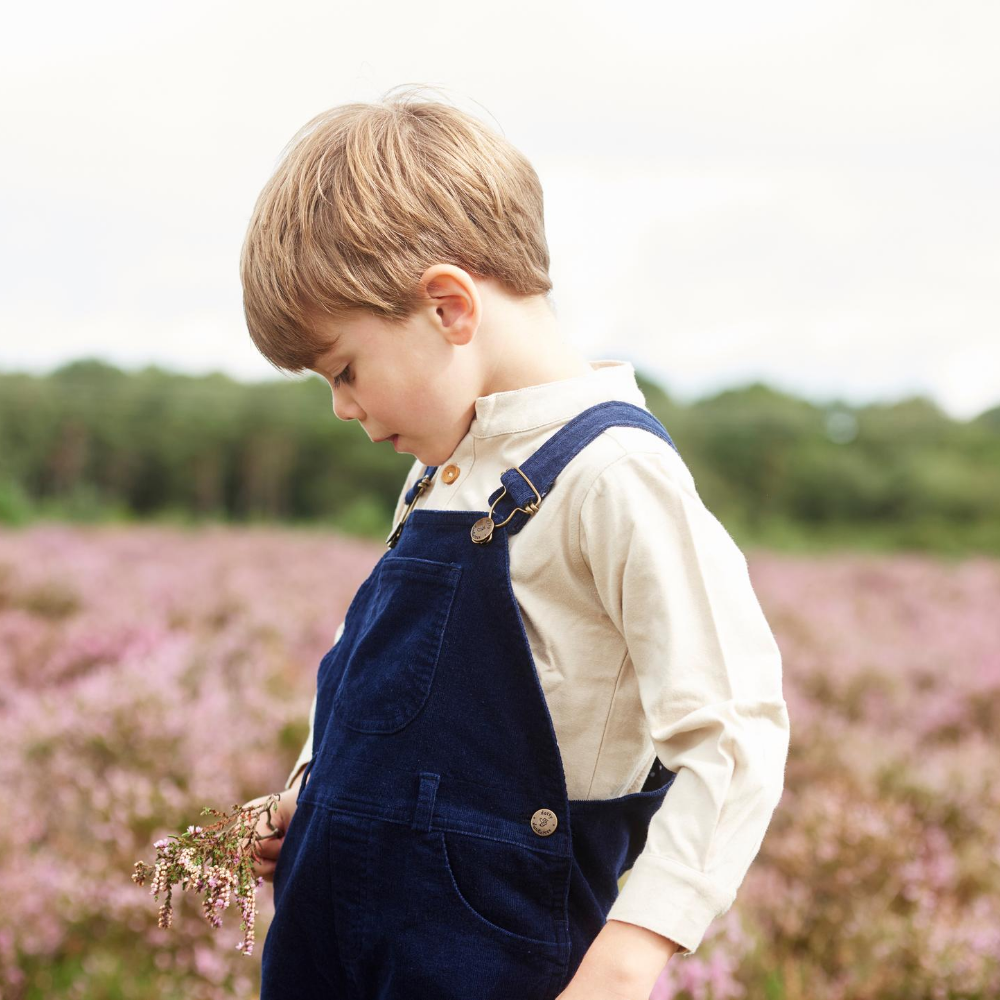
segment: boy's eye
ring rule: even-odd
[[[332,383],[334,387],[338,387],[345,382],[351,382],[350,373],[350,366],[346,366],[337,376],[335,376]]]

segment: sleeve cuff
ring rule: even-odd
[[[712,921],[729,909],[736,896],[723,892],[702,873],[671,859],[644,851],[639,855],[607,917],[647,928],[676,942],[680,946],[675,955],[691,955],[696,951]]]

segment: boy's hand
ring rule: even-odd
[[[279,801],[277,807],[272,809],[270,822],[278,832],[277,834],[269,828],[267,813],[261,813],[255,833],[260,837],[255,846],[253,869],[255,877],[260,876],[267,882],[273,882],[274,873],[284,836],[296,808],[296,801],[301,781],[301,771],[294,783],[287,789],[279,793],[270,793],[278,795]],[[261,805],[268,799],[269,795],[264,795],[244,803],[243,808]]]
[[[573,978],[556,1000],[647,1000],[668,961],[679,948],[677,943],[646,928],[612,919],[607,921],[585,954]]]

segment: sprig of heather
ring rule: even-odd
[[[142,887],[150,879],[150,893],[156,899],[165,894],[159,910],[158,927],[172,927],[172,894],[174,886],[204,894],[202,909],[207,922],[216,929],[222,926],[222,911],[229,907],[232,899],[238,901],[244,937],[235,947],[245,955],[252,955],[255,937],[256,895],[264,877],[253,875],[253,862],[260,857],[256,851],[257,841],[279,833],[271,822],[272,810],[278,806],[278,795],[273,795],[254,807],[233,806],[228,814],[206,806],[201,813],[221,817],[214,823],[205,827],[192,825],[183,833],[154,841],[158,860],[152,865],[136,860],[131,876],[131,880]],[[274,833],[262,836],[257,833],[260,817],[266,814],[266,823]]]

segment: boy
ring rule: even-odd
[[[275,914],[263,948],[261,999],[331,997],[580,1000],[646,998],[672,953],[693,954],[712,920],[730,907],[781,797],[789,734],[779,651],[751,587],[743,554],[703,503],[668,433],[648,411],[630,363],[587,361],[563,338],[547,297],[551,287],[539,180],[524,155],[473,117],[447,105],[404,97],[374,104],[346,104],[319,115],[300,130],[256,205],[240,261],[247,323],[256,346],[279,371],[315,371],[331,385],[334,413],[415,458],[398,503],[386,552],[358,591],[319,668],[309,737],[281,800],[278,839],[262,841],[258,871],[274,883]]]

